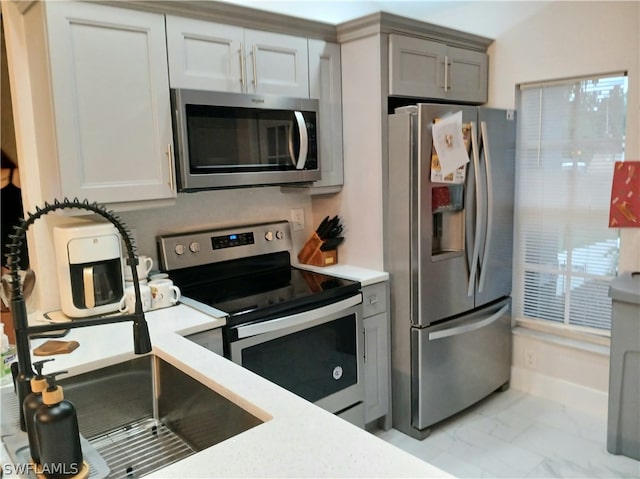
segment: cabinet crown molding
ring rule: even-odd
[[[482,52],[486,52],[488,47],[494,40],[489,38],[405,17],[385,12],[379,12],[337,25],[337,39],[340,44],[376,34],[388,34],[395,33],[409,36],[413,36],[446,44],[455,47]]]
[[[115,6],[122,8],[128,8],[169,15],[173,15],[226,24],[252,29],[319,39],[331,42],[336,42],[336,27],[330,24],[266,11],[218,1],[188,0],[129,0],[125,2],[121,0],[103,0],[98,3]]]
[[[120,7],[223,23],[253,29],[320,39],[325,41],[342,43],[380,33],[397,33],[445,43],[451,46],[485,52],[493,39],[385,12],[379,12],[336,25],[301,18],[213,0],[129,0],[125,2],[121,0],[100,0],[98,3]],[[28,5],[33,2],[20,2]]]

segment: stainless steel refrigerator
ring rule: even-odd
[[[431,426],[465,409],[499,389],[507,389],[510,378],[511,348],[511,298],[515,153],[515,112],[469,106],[419,104],[397,109],[389,118],[388,185],[385,198],[385,266],[391,277],[393,426],[417,439],[429,435]],[[442,178],[432,182],[432,168],[438,168],[439,158],[433,144],[433,124],[449,115],[462,111],[461,127],[469,162],[458,171],[460,183],[448,183]]]

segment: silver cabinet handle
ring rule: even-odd
[[[479,255],[480,241],[480,230],[481,226],[479,193],[479,161],[477,137],[476,123],[471,121],[472,152],[475,176],[475,205],[476,221],[474,234],[475,238],[469,276],[468,297],[473,296],[475,287],[475,279],[477,272],[477,267]]]
[[[240,81],[241,83],[242,91],[246,91],[246,61],[244,51],[244,45],[241,41],[240,46],[239,54],[240,60],[240,66],[241,72],[240,70],[241,76]]]
[[[168,158],[169,165],[169,172],[168,185],[172,190],[174,181],[173,174],[173,167],[174,169],[173,160],[173,150],[172,145],[170,142],[167,146],[166,154]]]
[[[83,280],[84,294],[85,306],[88,308],[94,308],[95,306],[94,278],[93,271],[93,267],[88,266],[83,268]]]
[[[308,133],[305,120],[303,114],[299,111],[295,111],[294,114],[298,126],[299,132],[299,137],[300,143],[298,159],[296,165],[296,169],[300,170],[304,168],[306,162],[308,151]]]
[[[477,330],[487,326],[501,318],[509,309],[509,305],[505,305],[498,311],[489,317],[475,322],[431,333],[429,333],[429,340],[435,340],[463,334]]]
[[[485,159],[484,165],[486,174],[485,193],[487,200],[487,216],[485,219],[485,237],[483,253],[480,259],[481,263],[478,291],[482,292],[487,269],[486,262],[489,256],[491,241],[491,232],[493,221],[493,207],[494,203],[493,186],[491,177],[490,152],[489,148],[486,122],[482,121],[480,125],[481,129],[481,136]]]
[[[260,334],[282,330],[291,327],[320,320],[334,314],[348,309],[362,303],[362,297],[360,293],[338,302],[334,303],[315,309],[258,323],[237,327],[238,338],[241,339]]]
[[[369,304],[372,305],[373,305],[379,302],[379,299],[378,301],[377,296],[372,296],[370,297],[369,298]]]
[[[257,92],[258,85],[257,64],[257,57],[256,44],[253,44],[252,52],[253,72],[253,79],[254,87]]]
[[[448,56],[445,55],[444,68],[444,91],[447,92],[449,88],[448,81],[449,69],[449,65]]]

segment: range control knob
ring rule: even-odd
[[[196,253],[200,251],[200,243],[198,242],[192,242],[191,244],[190,242],[189,248],[192,253]]]
[[[277,239],[279,239],[279,240],[284,238],[284,232],[279,230],[280,231],[276,231],[276,235],[275,233]]]
[[[175,253],[178,255],[182,255],[185,253],[185,249],[184,245],[180,244],[177,244],[174,249]]]
[[[274,235],[272,231],[269,231],[265,233],[265,239],[268,241],[273,241],[274,237]]]

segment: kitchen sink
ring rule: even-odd
[[[143,476],[263,423],[261,420],[162,359],[148,355],[86,373],[60,380],[66,398],[74,404],[77,410],[80,433],[87,440],[83,442],[83,452],[91,467],[90,477],[130,478]],[[99,456],[96,462],[106,462],[106,472],[102,473],[103,467],[94,468],[86,449],[94,449]],[[11,442],[2,437],[10,450]],[[20,459],[19,454],[13,454],[14,458]]]

